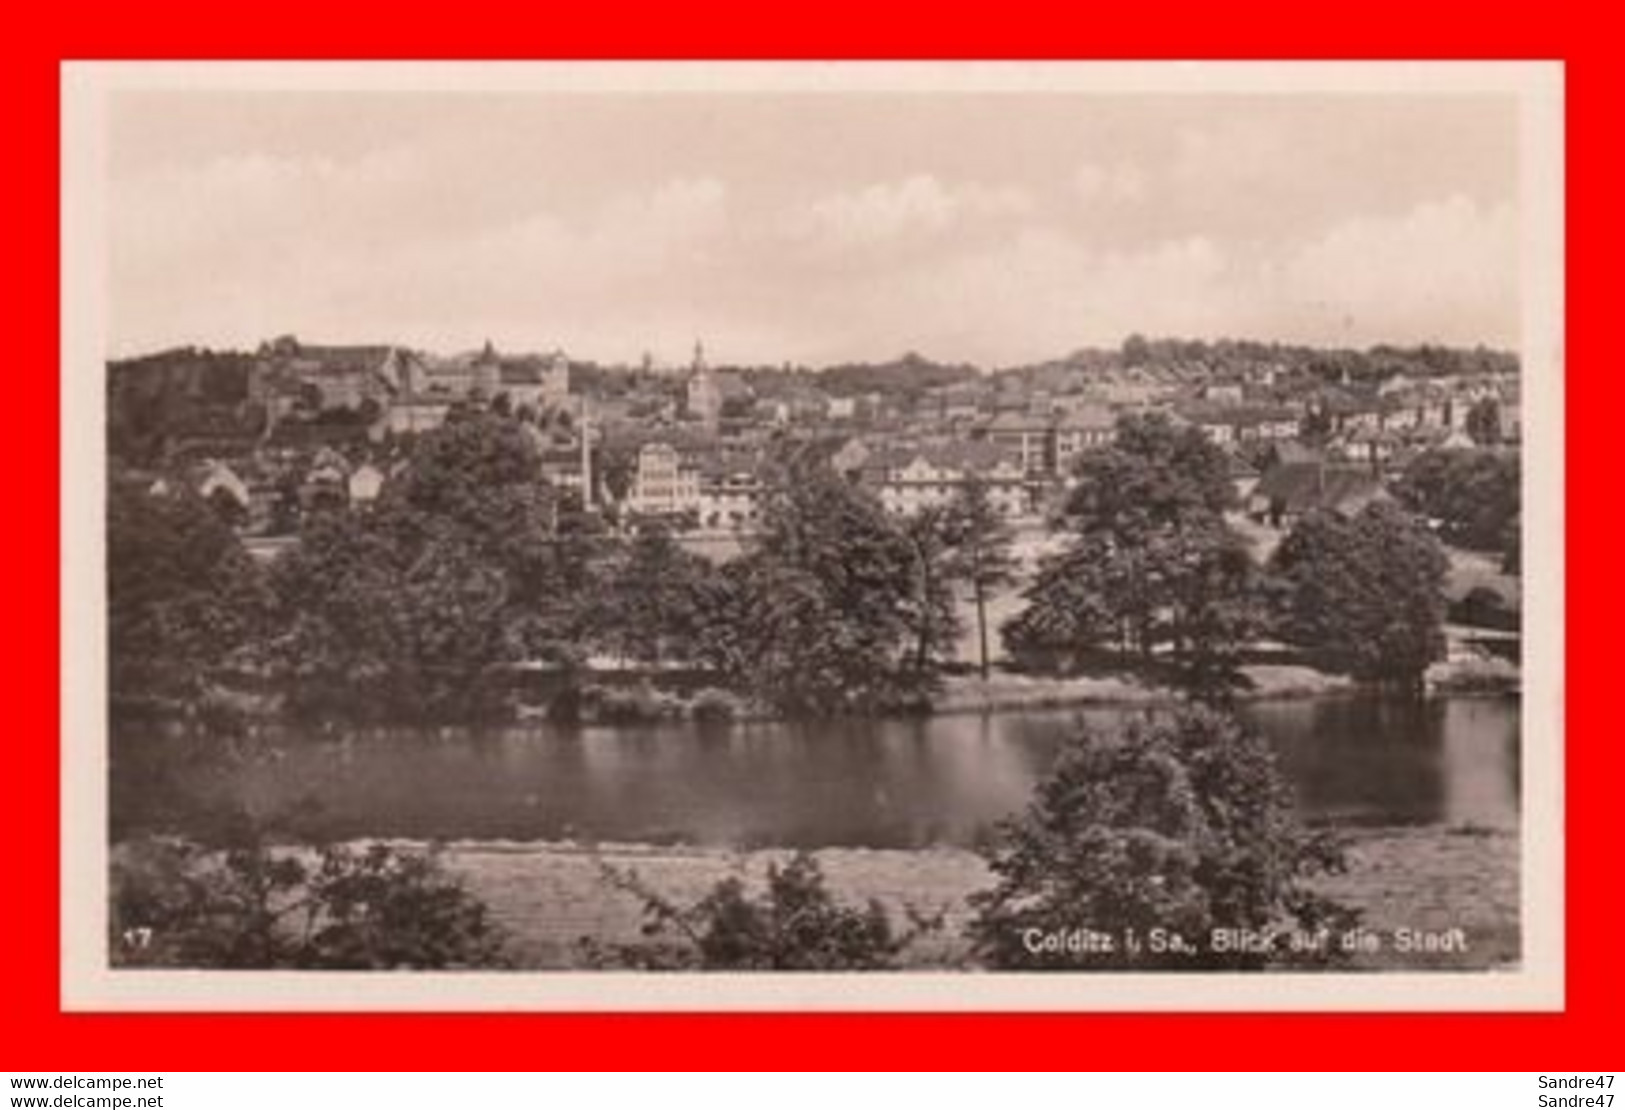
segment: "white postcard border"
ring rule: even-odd
[[[62,595],[61,686],[62,1007],[72,1011],[1160,1011],[1546,1011],[1562,1009],[1564,996],[1563,691],[1563,68],[1555,62],[162,62],[65,62],[62,71]],[[411,973],[154,971],[110,968],[107,957],[108,910],[104,389],[107,325],[105,190],[107,101],[121,90],[283,90],[775,92],[934,91],[1128,93],[1505,93],[1520,98],[1524,445],[1524,660],[1522,712],[1521,914],[1523,960],[1516,970],[1476,972],[1274,974],[995,973],[935,972],[856,973],[416,972]]]

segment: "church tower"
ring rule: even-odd
[[[717,382],[705,360],[703,343],[697,340],[686,386],[685,408],[688,415],[712,427],[719,422],[721,408],[721,393]]]
[[[471,391],[483,398],[493,398],[499,390],[501,361],[490,339],[487,339],[483,348],[471,364],[470,387]]]

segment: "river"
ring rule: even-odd
[[[915,848],[933,845],[972,846],[991,823],[1020,809],[1078,717],[1108,728],[1134,709],[1088,709],[945,716],[919,719],[618,727],[354,730],[321,737],[275,727],[249,740],[166,736],[128,728],[112,747],[112,831],[115,839],[140,831],[202,832],[199,803],[265,814],[301,807],[298,830],[310,835],[456,840],[584,840],[732,846]],[[1516,698],[1442,698],[1423,701],[1349,696],[1251,704],[1243,714],[1271,740],[1306,820],[1344,825],[1444,825],[1515,829],[1518,821],[1519,717]]]

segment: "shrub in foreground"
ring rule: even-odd
[[[443,870],[434,852],[410,852],[379,843],[358,849],[337,844],[315,848],[273,847],[260,840],[220,850],[173,838],[149,838],[115,848],[112,870],[111,951],[114,965],[247,969],[449,969],[505,966],[502,940],[485,906]]]
[[[1310,889],[1305,881],[1322,872],[1342,869],[1341,851],[1329,838],[1302,829],[1294,817],[1291,795],[1265,742],[1226,715],[1204,708],[1134,722],[1117,734],[1082,728],[1063,751],[1023,816],[1003,824],[984,853],[997,882],[993,888],[973,895],[970,937],[976,957],[993,967],[1019,969],[1185,970],[1258,968],[1281,962],[1317,963],[1337,958],[1335,941],[1320,951],[1291,951],[1288,937],[1332,936],[1354,923],[1354,914]],[[1243,946],[1274,930],[1278,939],[1266,951]]]
[[[683,907],[647,887],[633,874],[605,866],[606,882],[637,897],[642,902],[644,944],[607,945],[585,938],[580,944],[586,961],[593,966],[662,970],[736,970],[811,971],[876,970],[899,967],[905,950],[923,935],[940,930],[942,920],[910,913],[907,929],[895,929],[883,906],[873,899],[861,906],[841,904],[829,892],[821,869],[814,856],[802,851],[782,865],[768,865],[765,890],[755,896],[738,876],[719,881],[700,901]]]

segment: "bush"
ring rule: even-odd
[[[904,951],[923,935],[941,929],[942,920],[909,913],[910,927],[902,931],[894,929],[883,906],[875,899],[860,907],[839,904],[827,889],[820,866],[811,854],[799,851],[786,865],[769,864],[763,896],[753,899],[742,880],[734,876],[718,882],[704,898],[690,906],[679,906],[645,886],[635,874],[604,866],[606,882],[637,897],[643,903],[645,944],[607,946],[585,937],[580,944],[587,962],[593,966],[664,970],[774,970],[823,971],[888,969],[897,967]]]
[[[1164,719],[1134,722],[1118,735],[1081,730],[1063,751],[1023,817],[1003,824],[984,854],[998,881],[993,889],[972,895],[970,935],[976,955],[993,967],[1019,969],[1199,970],[1256,968],[1291,958],[1283,940],[1275,952],[1225,951],[1214,943],[1215,930],[1336,930],[1353,924],[1353,913],[1307,889],[1303,879],[1343,866],[1337,845],[1298,827],[1290,796],[1265,743],[1228,717],[1208,709],[1188,709]],[[1333,959],[1334,944],[1303,958],[1313,962]]]
[[[1450,561],[1435,536],[1417,520],[1394,505],[1378,501],[1350,517],[1334,511],[1316,511],[1301,518],[1271,556],[1269,586],[1276,636],[1289,643],[1320,655],[1355,677],[1420,690],[1426,667],[1446,655],[1444,585]]]
[[[1457,623],[1476,627],[1502,631],[1518,631],[1522,622],[1517,609],[1509,605],[1500,592],[1488,586],[1475,586],[1449,608],[1449,618]]]
[[[379,843],[360,849],[339,846],[274,848],[259,840],[216,851],[185,840],[152,838],[117,847],[112,864],[111,954],[114,965],[249,969],[444,969],[506,966],[502,942],[485,906],[444,873],[434,852],[412,854]]]
[[[700,721],[730,721],[741,715],[740,699],[728,691],[714,687],[706,687],[696,692],[691,702],[690,711],[693,718]]]
[[[647,724],[682,716],[682,705],[675,696],[655,689],[646,682],[627,688],[589,686],[583,691],[579,711],[580,719],[599,724]]]

